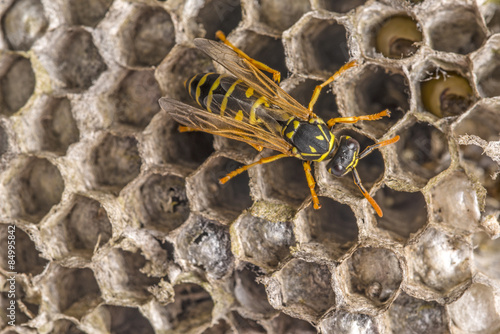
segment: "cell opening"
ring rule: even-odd
[[[448,141],[445,135],[436,128],[425,122],[417,122],[404,131],[400,133],[400,140],[395,144],[397,148],[399,160],[405,170],[407,170],[421,177],[427,181],[442,172],[450,166],[451,160],[448,145]]]
[[[355,8],[362,6],[366,1],[367,0],[342,0],[334,1],[324,0],[320,0],[319,3],[321,7],[327,10],[338,13],[346,13],[350,11]]]
[[[0,60],[3,69],[0,73],[0,109],[2,114],[6,116],[10,116],[15,113],[25,105],[34,92],[36,81],[30,60],[22,57],[4,56]]]
[[[278,31],[283,31],[289,28],[299,20],[303,15],[311,10],[309,2],[305,1],[284,2],[271,0],[261,0],[259,9],[260,15],[260,21],[272,28]]]
[[[401,266],[397,257],[393,252],[387,249],[381,248],[365,247],[367,248],[360,248],[354,252],[350,258],[345,263],[346,276],[348,280],[348,297],[353,300],[360,296],[372,302],[375,307],[379,307],[384,305],[389,302],[400,288],[403,277]]]
[[[1,23],[4,34],[10,49],[22,51],[28,51],[36,40],[43,36],[48,27],[48,22],[42,3],[38,0],[20,0],[18,1],[13,1],[11,6],[5,13]]]
[[[158,65],[165,57],[175,45],[175,29],[171,17],[166,11],[159,7],[143,7],[137,15],[123,33],[123,39],[130,39],[125,43],[130,45],[131,51],[126,60],[127,64],[131,66],[144,66],[146,67]]]
[[[181,225],[188,218],[190,210],[189,203],[186,193],[185,182],[183,178],[172,175],[168,175],[152,174],[143,182],[139,189],[136,197],[131,201],[137,201],[139,198],[140,206],[138,214],[142,223],[146,229],[150,228],[168,233]]]
[[[160,109],[158,104],[158,100],[162,95],[158,84],[154,77],[153,71],[149,70],[141,71],[130,71],[125,78],[121,81],[117,90],[109,97],[115,106],[115,120],[119,123],[140,128],[145,128],[152,118]]]
[[[234,254],[241,259],[267,269],[276,269],[279,264],[290,254],[290,247],[295,244],[295,239],[292,222],[271,222],[261,218],[253,216],[249,214],[244,214],[237,219],[232,228],[232,240],[233,248],[240,250]]]
[[[368,129],[380,136],[386,133],[388,129],[401,119],[410,108],[410,93],[407,78],[396,69],[386,69],[377,65],[369,65],[364,67],[356,80],[354,96],[356,100],[356,107],[355,116],[375,114],[387,109],[391,112],[390,117],[385,117],[376,121],[365,121],[357,124]]]
[[[433,22],[426,27],[427,32],[428,30],[430,44],[432,48],[439,51],[452,52],[465,55],[476,50],[482,46],[486,39],[486,35],[481,24],[478,20],[475,10],[463,7],[456,7],[451,9],[441,9],[428,21]]]
[[[19,176],[11,185],[11,189],[20,200],[20,205],[18,217],[26,219],[32,222],[36,223],[49,212],[52,206],[60,202],[64,188],[64,181],[58,169],[47,160],[38,158],[29,158],[21,169]]]
[[[500,96],[500,54],[498,51],[498,44],[500,40],[499,36],[492,36],[487,43],[473,58],[474,72],[477,78],[477,87],[480,94],[485,97],[491,97]]]
[[[241,270],[236,271],[234,293],[237,300],[244,308],[260,315],[267,316],[273,315],[277,311],[268,303],[267,296],[264,285],[256,282],[257,274],[252,270],[246,267]]]
[[[474,102],[475,98],[473,93],[472,86],[467,78],[457,72],[444,70],[439,68],[434,68],[426,71],[427,75],[420,80],[420,86],[421,94],[420,98],[424,108],[428,111],[440,118],[460,115],[466,111]]]
[[[224,184],[222,184],[218,181],[229,173],[244,165],[228,158],[218,157],[210,160],[191,180],[193,189],[197,191],[197,201],[200,205],[200,209],[206,209],[208,208],[229,221],[236,219],[241,212],[252,205],[252,198],[250,197],[249,178],[248,172],[244,172],[231,179]]]
[[[209,220],[201,216],[196,215],[192,215],[177,236],[176,251],[176,259],[183,259],[183,262],[188,265],[188,269],[195,269],[200,268],[199,273],[217,279],[221,278],[233,269],[234,258],[231,252],[231,242],[229,232],[226,226],[223,226],[214,221]]]
[[[382,53],[385,57],[398,59],[408,57],[412,55],[417,51],[419,47],[418,43],[422,42],[422,33],[418,22],[408,15],[396,15],[385,19],[385,21],[381,23],[379,28],[374,37],[375,41],[373,44],[375,45],[377,52]]]
[[[356,218],[352,210],[348,205],[339,203],[327,197],[319,197],[320,204],[322,206],[320,210],[315,210],[312,206],[308,206],[307,208],[299,213],[299,218],[302,223],[306,224],[308,231],[310,241],[316,242],[337,248],[341,254],[345,254],[357,241],[359,231],[358,228]]]
[[[383,218],[377,217],[377,224],[379,228],[395,233],[400,238],[407,240],[411,234],[416,232],[426,225],[428,213],[424,196],[419,192],[407,192],[394,190],[387,187],[384,187],[378,190],[374,198],[381,208],[384,214]]]
[[[91,168],[95,178],[96,186],[99,188],[108,189],[114,192],[118,192],[133,179],[139,175],[141,164],[141,160],[137,145],[137,141],[133,136],[119,137],[109,134],[107,134],[101,141],[98,146],[94,148],[90,158]]]
[[[78,0],[72,0],[67,3],[72,25],[82,25],[91,27],[95,27],[104,17],[107,12],[113,1],[114,0],[95,0],[87,1],[83,2]]]
[[[71,112],[71,106],[70,101],[66,98],[50,98],[41,116],[41,121],[42,129],[44,133],[42,147],[43,150],[51,151],[61,155],[64,155],[70,145],[78,141],[80,136],[79,130]]]
[[[303,63],[303,69],[305,73],[323,76],[331,76],[343,65],[348,62],[350,57],[347,43],[346,30],[344,26],[332,20],[328,20],[312,19],[300,33],[297,37],[297,42],[300,46],[301,52],[307,54],[299,54],[300,62]]]
[[[72,321],[65,319],[61,319],[54,321],[52,331],[49,333],[53,334],[58,333],[79,334],[85,334],[85,332],[79,329],[77,325]]]
[[[34,277],[40,274],[45,268],[48,262],[48,261],[40,257],[35,245],[28,235],[23,230],[18,227],[15,227],[14,236],[15,234],[16,258],[23,260],[17,261],[15,267],[17,272],[31,275]],[[12,235],[13,229],[12,225],[0,224],[0,248],[6,251],[8,250],[8,236]],[[8,262],[8,258],[7,255],[0,258],[0,267],[6,272],[11,271]]]
[[[237,27],[242,18],[242,10],[240,0],[212,0],[206,2],[204,6],[200,10],[196,18],[198,22],[202,23],[206,31],[205,38],[214,40],[216,31],[220,30],[227,34]]]
[[[485,274],[493,279],[500,279],[500,239],[493,239],[484,232],[480,232],[473,235],[474,254],[473,258],[475,267],[481,272]]]
[[[147,318],[145,318],[137,308],[109,305],[104,305],[100,307],[99,313],[103,312],[103,317],[110,322],[109,327],[110,333],[126,333],[149,334],[154,334],[155,332],[151,324]]]

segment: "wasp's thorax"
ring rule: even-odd
[[[358,160],[358,155],[360,147],[359,143],[351,137],[347,136],[341,136],[339,139],[338,146],[337,150],[333,153],[331,161],[326,166],[328,172],[338,177],[342,177],[356,167]]]

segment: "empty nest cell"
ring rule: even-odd
[[[286,30],[290,27],[303,15],[311,9],[308,1],[283,2],[278,0],[262,0],[260,3],[259,14],[260,12],[260,21],[273,29],[280,31]]]
[[[220,30],[227,34],[228,34],[238,25],[242,18],[242,10],[240,0],[207,0],[196,16],[196,20],[202,24],[205,30],[205,37],[209,39],[213,39],[217,30]]]
[[[97,332],[120,333],[153,334],[155,331],[150,322],[140,311],[138,308],[104,304],[90,314],[85,321],[83,326],[87,332]]]
[[[256,280],[258,276],[252,268],[247,265],[241,270],[236,271],[235,278],[234,294],[239,303],[247,310],[249,310],[257,316],[270,317],[278,312],[269,304],[264,285],[257,282]]]
[[[34,92],[36,82],[35,77],[30,60],[26,58],[7,54],[2,54],[0,57],[0,113],[6,116],[9,116],[15,113],[22,107],[23,107]]]

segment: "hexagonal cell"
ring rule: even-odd
[[[42,292],[43,300],[50,304],[55,310],[66,315],[79,319],[101,303],[102,301],[100,290],[92,270],[87,268],[81,269],[73,269],[61,267],[53,264],[49,268],[48,272],[42,277]]]
[[[356,102],[355,110],[349,110],[347,116],[358,116],[378,113],[388,108],[391,113],[390,117],[385,117],[376,121],[366,121],[358,123],[363,127],[368,128],[378,136],[385,134],[389,128],[405,115],[403,114],[410,109],[410,96],[407,78],[404,75],[399,69],[383,67],[378,65],[371,64],[362,68],[361,72],[356,76],[354,86],[354,98]]]
[[[325,9],[331,11],[339,13],[346,13],[355,8],[363,5],[366,1],[367,0],[340,0],[336,1],[322,0],[318,0],[318,4],[320,7]]]
[[[449,152],[447,136],[436,128],[425,122],[416,122],[408,128],[400,132],[400,140],[396,143],[397,155],[404,170],[409,172],[423,179],[419,180],[415,180],[420,186],[449,167],[451,163],[451,157]]]
[[[44,34],[48,26],[48,22],[42,4],[39,0],[20,0],[18,1],[13,1],[10,7],[5,13],[1,23],[9,48],[15,50],[26,51],[30,49],[34,42]]]
[[[423,233],[417,243],[406,247],[409,279],[410,284],[415,285],[423,291],[421,294],[425,299],[438,300],[438,302],[443,295],[446,301],[448,297],[453,294],[452,290],[456,288],[470,280],[472,276],[470,265],[472,253],[471,245],[460,237],[450,236],[441,231],[431,228]]]
[[[391,58],[405,58],[411,56],[418,50],[420,41],[422,43],[422,34],[419,23],[413,18],[407,15],[396,15],[386,18],[381,24],[375,36],[375,42],[376,50],[381,53],[386,57]]]
[[[205,37],[209,39],[213,39],[217,30],[220,30],[227,34],[231,32],[238,24],[242,18],[242,10],[240,0],[207,0],[204,4],[195,17],[196,21],[202,24],[205,30]]]
[[[314,106],[314,112],[325,121],[331,119],[329,118],[341,117],[338,111],[338,106],[336,102],[336,96],[325,88],[320,95]],[[302,81],[302,79],[297,79],[298,82],[294,84],[294,88],[288,89],[282,85],[282,87],[295,99],[304,106],[308,106],[314,91],[315,87],[324,82],[319,80],[306,79]],[[293,79],[289,79],[291,82]]]
[[[18,227],[14,225],[0,224],[0,246],[3,251],[4,256],[1,257],[0,262],[0,267],[6,272],[13,272],[29,274],[29,275],[36,276],[42,272],[47,265],[48,261],[40,257],[35,245],[31,240],[28,234]],[[13,268],[9,263],[9,257],[7,256],[8,244],[9,240],[15,240],[15,255],[17,259]]]
[[[327,197],[318,197],[322,206],[320,210],[315,210],[311,205],[305,209],[300,211],[297,215],[296,228],[301,231],[299,242],[304,243],[312,242],[313,243],[319,243],[325,245],[335,258],[342,256],[357,242],[358,234],[358,228],[356,218],[352,210],[348,205],[337,202]]]
[[[475,9],[465,7],[458,5],[447,7],[438,9],[440,10],[429,11],[430,15],[424,24],[425,28],[428,32],[429,40],[431,47],[436,50],[441,51],[452,52],[462,54],[467,54],[478,49],[483,44],[486,39],[486,34],[482,23],[479,18]]]
[[[331,285],[331,277],[332,275],[328,266],[322,264],[312,263],[297,259],[293,259],[278,271],[273,274],[271,278],[266,281],[266,289],[269,300],[272,306],[278,309],[285,309],[287,313],[292,315],[298,318],[310,321],[317,321],[327,310],[335,305],[335,294]]]
[[[61,7],[66,7],[66,12],[65,14],[69,16],[67,21],[72,25],[82,25],[91,27],[95,27],[104,17],[109,8],[114,0],[94,0],[88,1],[84,3],[78,0],[64,1],[61,1]]]
[[[190,210],[189,205],[189,201],[186,194],[185,181],[182,177],[168,174],[151,174],[145,178],[133,193],[127,197],[127,201],[144,228],[160,231],[167,233],[177,228],[188,218]]]
[[[479,9],[489,30],[492,35],[500,32],[500,5],[497,3],[486,0],[487,1],[482,1],[478,4],[480,5]]]
[[[115,2],[111,7],[106,18],[97,26],[96,38],[107,47],[105,51],[110,57],[125,67],[149,67],[158,65],[169,52],[175,44],[175,28],[170,14],[161,7],[157,6],[148,6],[141,3],[119,3]]]
[[[200,268],[200,274],[207,274],[215,279],[219,279],[232,270],[234,263],[234,258],[231,252],[231,243],[228,228],[213,221],[208,220],[201,216],[192,214],[184,226],[177,232],[175,237],[176,241],[176,261],[188,269],[193,269]]]
[[[500,54],[498,50],[500,43],[500,36],[496,35],[489,39],[486,44],[473,58],[474,66],[474,71],[477,77],[477,87],[480,94],[485,97],[489,97],[500,96]]]
[[[45,244],[50,245],[47,250],[55,260],[61,260],[66,258],[77,257],[90,260],[97,245],[101,246],[108,242],[112,235],[112,227],[105,209],[101,205],[98,201],[77,194],[73,199],[70,207],[66,210],[67,212],[62,218],[53,220],[41,227],[41,238]]]
[[[280,262],[290,254],[290,247],[295,244],[295,237],[293,231],[293,227],[291,222],[271,222],[244,212],[231,226],[231,234],[233,253],[239,258],[266,269],[275,269]]]
[[[301,73],[323,77],[328,77],[332,75],[343,65],[349,60],[349,54],[346,35],[347,33],[346,28],[335,20],[326,20],[314,17],[313,14],[306,14],[300,21],[284,34],[284,38],[287,49],[288,59],[292,66],[290,70]]]
[[[400,288],[401,283],[403,279],[403,272],[402,265],[394,252],[388,249],[382,248],[364,247],[356,250],[348,260],[342,264],[340,273],[343,277],[342,281],[346,281],[346,286],[341,288],[346,289],[346,298],[359,307],[363,303],[364,307],[379,307],[384,306],[391,302]],[[369,300],[369,304],[365,303]]]
[[[220,156],[211,156],[206,162],[194,175],[188,178],[188,195],[192,204],[194,209],[211,214],[209,215],[231,221],[238,217],[240,212],[252,205],[252,200],[250,196],[249,181],[248,173],[243,173],[231,179],[224,184],[220,184],[219,179],[243,165],[230,159]]]
[[[481,216],[479,202],[475,187],[464,172],[460,171],[455,171],[442,179],[430,189],[430,206],[434,220],[441,224],[449,226],[454,228],[457,234],[460,232],[471,232],[478,228],[479,220]]]
[[[151,70],[143,70],[139,71],[130,71],[119,84],[115,92],[110,95],[111,102],[115,107],[115,113],[114,118],[116,122],[123,124],[141,128],[146,127],[153,117],[160,109],[158,104],[158,100],[162,95],[158,84],[154,77],[154,72]]]
[[[43,133],[41,149],[54,152],[59,154],[64,155],[69,146],[79,140],[80,133],[71,112],[71,106],[70,101],[66,98],[48,98],[41,115],[40,116],[40,122]]]
[[[243,307],[245,311],[249,311],[258,317],[269,317],[277,313],[277,312],[268,302],[264,284],[257,283],[256,279],[258,277],[254,270],[251,269],[251,266],[247,266],[241,270],[236,271],[235,276],[234,294],[239,304]]]
[[[260,175],[262,179],[261,186],[266,199],[276,199],[294,207],[298,208],[306,198],[310,196],[310,192],[307,183],[302,161],[295,159],[287,158],[285,159],[281,159],[268,164],[261,165],[255,168],[260,170]]]
[[[124,137],[120,137],[110,134],[106,134],[100,141],[91,153],[89,164],[95,179],[95,187],[102,189],[106,189],[114,192],[118,192],[139,174],[141,166],[141,159],[139,155],[136,138],[131,136]]]
[[[310,5],[308,1],[303,1],[285,2],[273,0],[264,0],[259,3],[259,11],[260,21],[273,29],[277,31],[283,31],[289,28],[303,15],[311,9]]]
[[[4,115],[9,116],[17,112],[20,108],[24,106],[33,93],[35,88],[35,77],[30,60],[26,58],[12,55],[3,54],[0,58],[0,113]]]
[[[198,131],[192,132],[179,132],[178,129],[179,124],[164,112],[160,112],[151,122],[145,131],[141,143],[142,148],[145,152],[144,157],[146,163],[163,165],[164,164],[177,166],[184,170],[193,170],[201,164],[214,152],[213,141],[213,136],[207,133]]]
[[[107,68],[107,66],[93,42],[92,36],[88,31],[81,27],[61,27],[47,34],[47,39],[45,44],[40,44],[35,50],[46,70],[54,80],[53,83],[54,87],[78,92],[83,91],[89,88]]]
[[[103,333],[125,333],[148,334],[153,334],[155,332],[149,320],[143,316],[138,308],[110,305],[102,305],[89,315],[82,325],[86,332]]]
[[[160,331],[165,331],[175,333],[200,333],[203,329],[208,327],[212,318],[212,314],[214,306],[214,302],[211,296],[204,288],[199,285],[191,283],[183,283],[173,286],[175,298],[173,302],[161,307],[156,317],[161,317],[161,325]]]
[[[402,292],[394,302],[389,309],[390,326],[393,333],[423,333],[444,334],[451,333],[448,324],[449,320],[445,307],[435,302],[430,302],[412,297]]]
[[[351,313],[344,310],[337,310],[324,317],[320,324],[321,331],[325,333],[348,334],[352,333],[367,334],[377,334],[381,332],[380,327],[375,319],[368,315],[360,313]]]
[[[36,223],[51,210],[52,206],[60,202],[64,187],[64,181],[57,167],[56,167],[47,160],[33,157],[21,157],[11,164],[11,168],[12,177],[3,180],[3,185],[8,191],[2,195],[7,197],[1,200],[4,205],[2,209],[11,217],[24,219]]]
[[[457,72],[444,70],[440,68],[435,68],[426,70],[426,75],[420,80],[421,102],[426,110],[440,118],[444,117],[457,116],[463,113],[472,105],[475,100],[471,84],[467,78]]]
[[[318,332],[309,322],[291,317],[281,312],[278,316],[272,319],[270,328],[267,333],[276,333],[299,334],[314,334]]]
[[[454,326],[466,333],[483,333],[490,334],[497,333],[500,329],[500,317],[498,309],[498,297],[493,288],[484,284],[476,283],[471,286],[458,300],[448,306],[449,313]]]
[[[149,301],[153,297],[148,289],[159,282],[159,279],[151,277],[144,273],[144,268],[148,265],[148,261],[138,252],[133,253],[116,248],[111,249],[107,249],[95,255],[93,259],[93,267],[96,279],[99,284],[104,299],[109,302],[115,302],[126,303],[129,305],[140,305]]]
[[[481,272],[494,279],[500,279],[500,238],[494,239],[490,238],[485,232],[481,232],[473,235],[474,253],[474,264],[477,269]]]
[[[374,198],[381,208],[384,214],[384,217],[377,217],[377,226],[382,229],[389,231],[395,234],[396,238],[403,241],[409,238],[411,234],[416,232],[422,228],[426,223],[428,214],[425,199],[422,193],[418,192],[410,192],[398,191],[385,187],[378,190]]]

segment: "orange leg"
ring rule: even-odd
[[[278,83],[279,83],[281,78],[281,74],[279,71],[275,70],[264,64],[250,57],[245,53],[230,42],[226,39],[226,37],[223,32],[219,30],[219,31],[216,32],[216,37],[220,39],[225,44],[231,48],[239,55],[243,58],[247,60],[252,64],[262,71],[265,71],[272,74],[273,76],[273,80]]]
[[[219,180],[220,183],[223,184],[230,180],[232,178],[242,173],[252,167],[257,165],[262,164],[268,163],[285,157],[289,157],[289,155],[285,154],[279,154],[272,156],[263,158],[258,161],[248,165],[243,166],[229,173],[224,177]]]
[[[383,217],[383,213],[379,206],[376,202],[369,194],[363,186],[359,177],[359,175],[356,169],[354,168],[352,169],[354,182],[364,196],[369,202],[375,210],[379,217]]]
[[[371,121],[378,120],[385,116],[390,117],[390,111],[387,109],[383,111],[375,114],[374,114],[358,116],[333,118],[329,120],[328,120],[327,124],[329,128],[333,127],[336,123],[355,123],[359,121]]]
[[[347,70],[352,67],[357,66],[357,62],[354,60],[348,63],[347,63],[340,68],[337,72],[324,82],[316,87],[314,91],[308,106],[309,111],[313,111],[314,104],[316,103],[322,89],[323,88],[335,80],[343,73]]]
[[[399,134],[398,136],[397,134],[396,136],[392,138],[375,144],[367,147],[363,151],[363,152],[359,154],[358,159],[358,160],[363,158],[372,152],[373,150],[378,149],[384,146],[397,142],[400,138]]]
[[[314,209],[320,209],[321,205],[319,204],[319,200],[314,188],[315,188],[315,181],[313,176],[311,172],[311,168],[310,163],[309,161],[304,161],[303,164],[304,169],[306,176],[307,182],[311,193]]]

